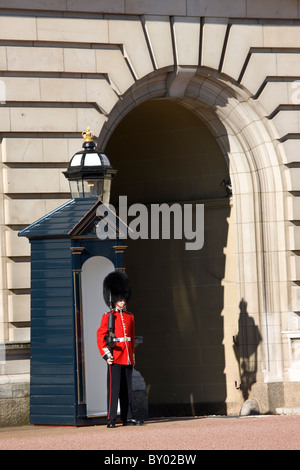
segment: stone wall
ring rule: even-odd
[[[87,1],[83,4],[75,0],[43,2],[20,0],[12,0],[8,5],[0,0],[0,131],[1,135],[0,224],[1,269],[0,274],[0,341],[4,344],[29,342],[30,338],[30,251],[28,241],[17,237],[18,230],[70,199],[68,185],[62,173],[71,157],[81,146],[81,133],[88,124],[98,137],[99,145],[104,149],[118,123],[139,104],[150,99],[161,98],[175,99],[198,115],[210,129],[228,161],[233,183],[239,299],[248,297],[249,313],[257,319],[263,330],[261,374],[266,382],[299,382],[300,238],[299,135],[300,68],[299,64],[300,12],[299,0],[277,1],[229,0],[225,2],[197,0],[177,1]],[[18,363],[16,375],[29,372],[26,358],[24,364]],[[281,407],[296,408],[295,399],[289,405],[287,397]]]

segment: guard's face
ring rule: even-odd
[[[118,300],[115,305],[117,308],[122,309],[125,307],[126,303],[125,299],[120,299],[122,300]]]

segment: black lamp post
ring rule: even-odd
[[[91,132],[89,126],[82,134],[84,141],[82,145],[83,149],[75,154],[70,161],[67,171],[62,172],[69,181],[70,189],[72,198],[78,198],[99,197],[105,204],[109,204],[110,195],[111,181],[117,171],[113,169],[107,156],[98,150],[94,141],[94,134]]]

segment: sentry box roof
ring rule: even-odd
[[[26,237],[30,239],[65,238],[75,238],[78,236],[97,237],[95,227],[97,223],[101,218],[101,212],[97,210],[100,205],[103,208],[101,198],[77,198],[71,200],[44,216],[22,230],[17,234],[21,237]],[[122,237],[123,239],[126,235],[127,227],[108,207],[105,216],[109,230],[116,234],[116,238]]]

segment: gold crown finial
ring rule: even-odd
[[[93,142],[94,137],[94,133],[90,131],[90,129],[88,125],[86,128],[86,131],[84,131],[83,130],[82,135],[84,139],[84,142]]]

